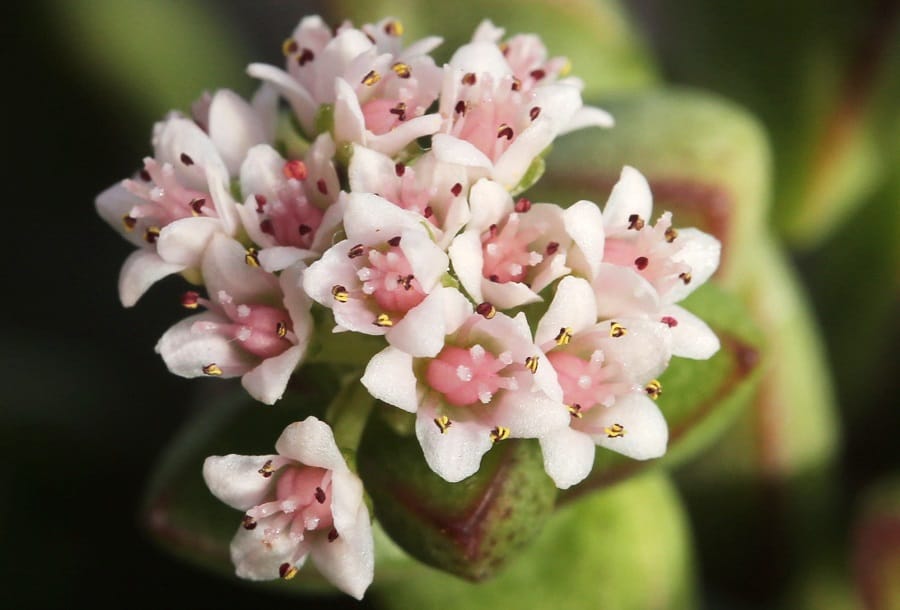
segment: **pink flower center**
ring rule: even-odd
[[[362,292],[367,296],[374,298],[380,309],[386,312],[405,313],[423,301],[426,295],[420,284],[413,274],[411,266],[402,250],[397,246],[392,245],[384,252],[370,247],[365,257],[361,256],[365,251],[361,250],[358,259],[363,262],[356,273],[362,282]]]
[[[529,245],[538,236],[535,230],[519,230],[520,218],[518,214],[512,213],[508,218],[502,229],[498,229],[497,225],[492,225],[489,230],[482,236],[483,252],[483,276],[494,282],[502,283],[522,281],[526,276],[527,268],[539,264],[543,259],[542,255],[529,249]]]
[[[677,232],[671,228],[671,214],[666,211],[652,228],[643,225],[638,229],[629,229],[625,233],[606,237],[603,261],[633,269],[656,287],[660,294],[664,294],[680,282],[689,283],[691,268],[689,264],[673,260],[683,247],[677,239]]]
[[[563,390],[565,403],[571,406],[578,405],[579,410],[584,412],[599,404],[609,406],[613,404],[615,396],[628,391],[629,385],[616,380],[617,367],[610,365],[604,365],[604,358],[601,350],[596,350],[587,361],[571,353],[560,350],[554,350],[546,355],[557,374],[558,380]]]
[[[426,372],[426,380],[431,387],[443,394],[448,403],[457,406],[468,406],[476,403],[489,404],[497,390],[504,389],[515,390],[519,386],[514,377],[501,375],[502,371],[513,362],[510,352],[503,352],[498,357],[486,351],[481,345],[477,344],[467,349],[448,345],[433,359],[429,362]]]
[[[495,80],[490,74],[467,74],[463,78],[462,96],[455,106],[454,119],[450,134],[460,139],[470,142],[494,162],[505,152],[519,132],[527,126],[527,122],[521,121],[523,107],[531,96],[523,96],[517,88],[520,84],[510,75]]]
[[[300,542],[304,540],[307,531],[333,531],[332,498],[332,471],[321,468],[298,465],[291,465],[282,468],[275,486],[275,499],[247,510],[244,527],[256,527],[255,522],[272,517],[265,524],[264,539],[270,539],[286,534]]]
[[[277,198],[270,200],[260,194],[256,196],[257,213],[261,216],[260,229],[265,233],[273,237],[277,245],[294,247],[307,249],[311,247],[324,215],[324,212],[309,202],[306,196],[301,182],[294,178],[289,178],[279,190]]]
[[[295,342],[290,315],[286,310],[266,305],[256,304],[252,305],[242,304],[235,304],[231,296],[224,291],[220,291],[216,297],[220,310],[230,319],[231,323],[208,321],[197,322],[192,329],[196,332],[213,332],[239,342],[242,348],[254,355],[266,359],[280,355]],[[199,303],[209,307],[209,301],[201,299]]]
[[[177,220],[194,216],[203,216],[218,217],[211,195],[184,187],[178,182],[173,166],[167,163],[160,166],[154,159],[147,158],[144,163],[144,168],[141,172],[141,180],[127,180],[123,183],[126,190],[145,201],[133,208],[128,217],[133,221],[144,219],[161,228]],[[182,161],[187,165],[193,165],[193,161],[184,154]]]

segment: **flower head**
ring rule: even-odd
[[[277,454],[257,456],[228,455],[207,457],[203,467],[203,476],[212,493],[229,506],[245,512],[241,525],[231,543],[231,555],[238,577],[252,580],[291,579],[310,556],[320,572],[341,590],[360,600],[373,578],[374,561],[371,525],[360,480],[347,466],[328,425],[313,416],[286,427],[276,443]]]

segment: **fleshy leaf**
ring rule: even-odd
[[[473,581],[488,578],[532,540],[552,511],[557,489],[544,472],[540,449],[536,441],[509,440],[500,442],[486,454],[477,473],[459,483],[448,483],[432,471],[425,461],[418,441],[411,435],[401,436],[379,417],[372,417],[362,439],[359,451],[360,474],[373,500],[376,518],[396,542],[410,554],[424,562]]]

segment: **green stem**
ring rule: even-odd
[[[332,428],[337,445],[342,451],[355,453],[359,445],[361,436],[375,401],[363,385],[359,382],[360,374],[354,373],[345,377],[341,389],[326,409],[326,419]]]

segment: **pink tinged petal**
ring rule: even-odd
[[[606,322],[597,326],[603,338],[602,347],[606,362],[616,363],[622,367],[624,377],[638,384],[643,384],[660,375],[668,366],[672,353],[672,336],[667,326],[659,321],[636,318],[618,318],[617,321],[625,330],[624,334],[618,337],[610,337],[611,322]]]
[[[489,170],[493,169],[493,163],[487,156],[471,143],[446,134],[435,134],[432,139],[432,149],[438,161],[462,166]]]
[[[489,302],[499,309],[508,309],[528,304],[542,301],[542,298],[525,284],[516,282],[496,283],[481,277],[481,292],[483,299],[479,298],[475,300],[485,300]]]
[[[626,165],[622,170],[619,180],[614,187],[603,211],[604,223],[608,233],[613,230],[618,231],[625,231],[630,224],[629,217],[636,214],[647,223],[652,212],[652,196],[649,185],[643,175],[638,170]]]
[[[434,407],[422,407],[416,421],[416,435],[422,447],[426,461],[431,469],[448,482],[459,482],[478,471],[483,455],[492,447],[489,428],[480,422],[451,419],[451,424],[444,429],[435,424],[437,413]]]
[[[171,163],[180,184],[198,191],[207,190],[210,175],[214,175],[228,185],[228,172],[224,162],[209,136],[192,120],[181,118],[171,118],[156,125],[153,141],[156,159],[160,164]],[[187,155],[194,163],[186,164],[182,161],[183,155]]]
[[[248,65],[247,72],[249,76],[263,80],[268,83],[283,95],[289,102],[305,133],[310,134],[315,134],[315,117],[319,104],[313,98],[309,91],[286,72],[274,66],[258,63]]]
[[[591,411],[591,427],[596,444],[612,450],[634,459],[643,460],[661,457],[666,452],[668,437],[667,424],[660,410],[652,400],[643,394],[635,393],[620,397],[612,407],[599,407]]]
[[[266,534],[266,520],[261,520],[251,531],[240,526],[230,545],[231,558],[237,576],[243,579],[257,581],[272,580],[278,577],[281,564],[290,563],[298,568],[303,565],[308,554],[304,553],[295,561],[298,544],[287,532],[277,534]]]
[[[540,445],[542,450],[545,470],[559,489],[566,489],[584,480],[591,472],[593,465],[595,453],[595,445],[593,440],[590,436],[566,426],[554,431],[540,438]]]
[[[95,204],[96,210],[103,220],[135,246],[142,247],[147,247],[143,231],[135,230],[129,231],[125,229],[124,218],[129,215],[135,206],[145,203],[143,199],[129,192],[120,182],[104,190],[96,199]]]
[[[361,601],[374,576],[374,544],[368,512],[364,505],[360,505],[358,512],[357,523],[353,529],[346,531],[336,526],[339,536],[331,542],[320,539],[311,548],[312,559],[319,571],[340,590]]]
[[[357,66],[375,63],[374,44],[363,32],[357,29],[345,29],[329,42],[316,60],[320,62],[320,66],[329,66],[331,70],[320,69],[315,87],[314,96],[323,101],[331,101],[327,96],[331,93],[330,86],[334,76],[352,72],[351,65],[356,62]],[[357,68],[357,79],[350,79],[358,83],[364,73]],[[359,61],[361,56],[371,50],[370,58]]]
[[[125,261],[120,271],[118,283],[118,289],[120,300],[125,308],[133,306],[148,289],[157,281],[169,275],[183,271],[187,266],[166,262],[155,252],[147,249],[140,249],[131,253]]]
[[[431,292],[439,282],[441,278],[449,269],[449,259],[446,253],[424,232],[419,230],[413,231],[407,230],[402,233],[400,248],[408,261],[415,278],[426,292]]]
[[[190,217],[177,220],[167,225],[161,229],[156,243],[157,251],[162,259],[168,262],[189,267],[200,267],[204,253],[214,236],[222,232],[223,225],[217,218],[205,217]]]
[[[576,334],[594,325],[597,320],[597,307],[593,289],[587,281],[581,278],[570,276],[562,279],[556,289],[553,299],[544,315],[538,323],[535,339],[536,344],[541,346],[553,340],[559,333],[561,329],[571,329],[571,334]]]
[[[483,301],[482,288],[482,271],[484,262],[483,257],[481,239],[477,232],[467,231],[456,237],[451,244],[448,250],[455,274],[466,291],[477,303]]]
[[[261,194],[267,197],[275,197],[285,179],[283,172],[285,160],[275,149],[266,144],[260,144],[249,149],[243,162],[240,167],[240,176],[241,190],[248,195]]]
[[[449,63],[451,68],[462,73],[474,72],[480,74],[488,73],[498,78],[512,73],[508,63],[496,44],[484,41],[479,41],[464,45],[455,52]]]
[[[689,228],[679,230],[676,242],[681,245],[681,250],[672,258],[676,261],[686,263],[691,267],[690,276],[690,282],[686,283],[680,281],[663,296],[666,303],[674,303],[683,299],[708,280],[718,267],[721,254],[721,243],[715,238],[697,229]]]
[[[334,141],[339,144],[351,142],[363,143],[365,139],[365,119],[356,94],[352,87],[344,79],[336,78],[334,84],[335,94],[334,117]]]
[[[560,391],[559,400],[553,400],[547,397],[543,392],[507,391],[493,403],[494,410],[491,416],[492,421],[501,426],[509,428],[511,438],[538,438],[554,430],[567,427],[571,417],[570,413],[561,402],[562,395]],[[539,370],[542,364],[548,369],[552,368],[545,362],[539,364]]]
[[[276,442],[276,450],[279,455],[295,460],[305,465],[331,470],[347,470],[346,462],[336,444],[330,425],[311,415],[304,420],[290,424],[284,430]]]
[[[416,380],[413,370],[413,360],[411,355],[396,348],[389,346],[374,356],[368,364],[361,381],[371,395],[377,399],[414,414],[418,408],[418,402]]]
[[[366,244],[373,245],[386,242],[406,230],[416,230],[424,233],[423,218],[416,214],[403,209],[376,195],[368,193],[351,193],[348,198],[348,203],[344,218],[344,225],[348,241],[359,242]]]
[[[263,83],[254,94],[251,100],[251,105],[256,115],[259,119],[263,134],[263,142],[273,142],[276,135],[278,116],[279,95],[276,89],[270,85]]]
[[[367,133],[366,142],[371,148],[386,155],[394,155],[398,153],[410,143],[420,137],[436,133],[441,127],[443,120],[439,114],[427,114],[404,121],[386,133],[378,135]]]
[[[245,511],[265,501],[272,485],[273,478],[261,476],[260,471],[266,462],[276,459],[276,455],[248,456],[231,454],[224,456],[211,456],[206,458],[203,467],[203,477],[212,494],[226,504],[238,510]]]
[[[593,278],[596,274],[603,257],[604,251],[605,235],[602,215],[599,208],[593,202],[582,200],[577,202],[564,211],[564,222],[566,231],[577,246],[583,259],[587,266],[588,277]]]
[[[187,318],[177,323],[164,333],[154,349],[161,355],[169,370],[174,374],[188,378],[205,376],[204,368],[211,364],[215,364],[221,372],[220,377],[225,378],[240,376],[252,368],[258,360],[250,356],[236,345],[234,341],[218,333],[198,331],[194,324],[205,322],[216,323],[229,323],[228,319],[211,312],[205,312]]]
[[[439,289],[429,295],[415,307],[409,310],[402,319],[395,323],[386,333],[386,339],[394,347],[414,357],[434,357],[443,348],[447,331],[444,318],[445,301],[445,295],[443,291],[453,289]]]
[[[249,103],[232,91],[225,89],[216,92],[210,104],[208,129],[210,138],[221,156],[230,174],[237,174],[249,149],[255,145],[263,143],[267,140],[266,130],[261,119]]]
[[[573,131],[589,127],[612,128],[615,123],[613,116],[606,111],[599,108],[588,106],[583,106],[576,111],[569,122],[561,129],[558,135],[564,135]]]
[[[413,43],[406,47],[398,57],[399,58],[411,58],[427,54],[439,46],[443,43],[443,38],[436,36],[429,36]]]
[[[593,281],[597,303],[599,318],[612,318],[617,316],[628,315],[635,316],[657,312],[660,306],[658,294],[653,286],[633,269],[602,262]]]
[[[222,234],[216,234],[212,238],[203,260],[202,268],[203,276],[210,294],[214,296],[223,289],[238,304],[250,304],[265,301],[275,293],[274,286],[275,277],[260,269],[246,264],[246,251],[240,243]]]
[[[292,374],[300,362],[305,352],[306,344],[291,347],[279,355],[265,359],[253,369],[242,375],[242,385],[253,398],[265,404],[272,405],[282,397]]]
[[[688,311],[676,305],[671,305],[662,309],[660,313],[670,327],[672,339],[672,352],[674,356],[703,360],[708,359],[720,349],[720,340],[704,321]]]
[[[538,119],[519,134],[495,163],[492,178],[503,184],[506,189],[511,190],[517,186],[522,179],[534,160],[551,144],[557,134],[557,128],[548,121],[542,121]]]

